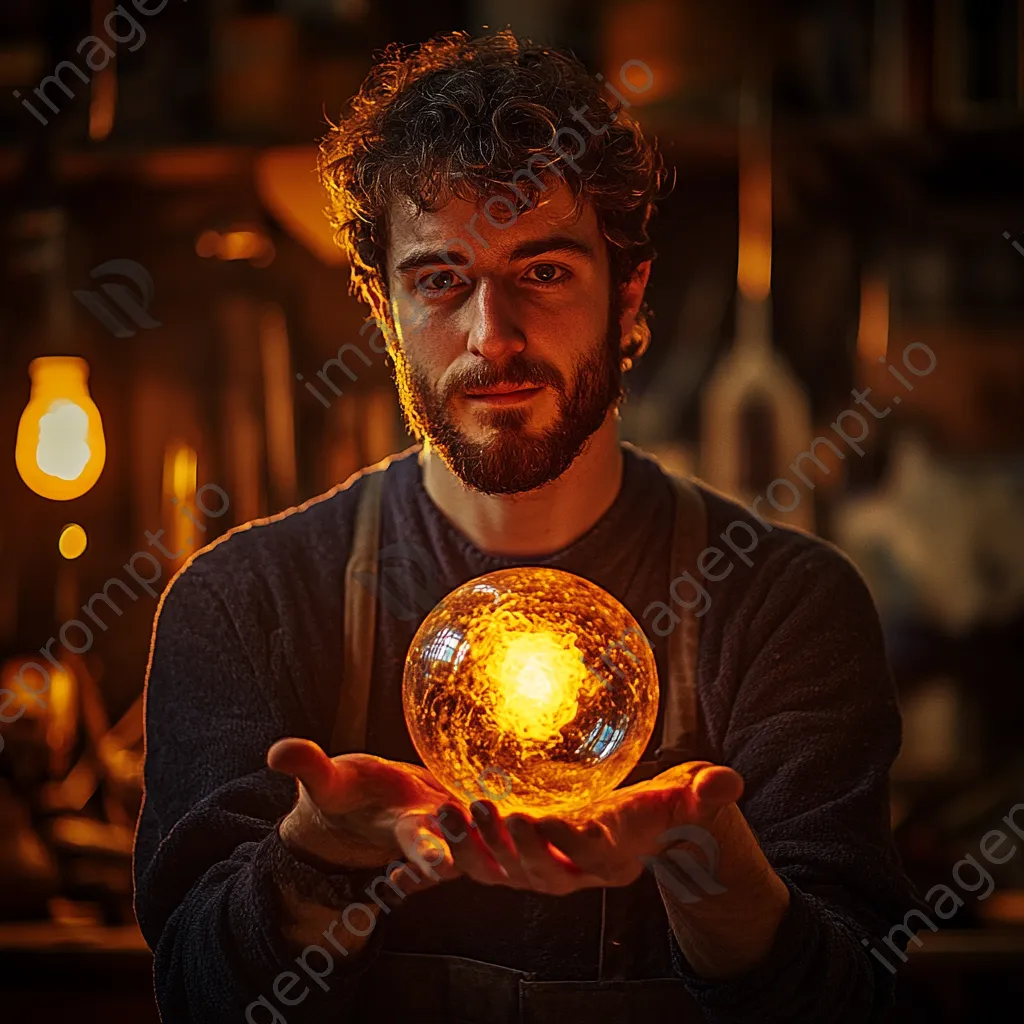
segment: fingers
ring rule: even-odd
[[[731,768],[706,761],[695,761],[678,764],[668,769],[649,782],[627,788],[640,792],[642,787],[648,787],[655,792],[667,786],[679,789],[682,802],[675,812],[688,818],[707,819],[713,818],[722,807],[737,802],[742,795],[744,787],[742,776]]]
[[[614,857],[614,845],[607,829],[595,820],[580,826],[576,826],[560,818],[548,817],[537,821],[537,830],[542,837],[565,856],[580,870],[587,873],[602,874],[612,868]]]
[[[489,849],[478,829],[466,816],[462,809],[452,802],[442,804],[437,815],[431,819],[443,832],[448,842],[456,867],[464,874],[483,884],[507,884],[508,876]]]
[[[395,838],[404,855],[410,864],[436,882],[453,879],[461,873],[454,862],[449,845],[444,838],[432,830],[429,818],[421,814],[410,814],[401,818],[395,826]]]
[[[394,892],[395,888],[401,893],[403,898],[434,887],[442,880],[439,876],[435,878],[425,872],[417,873],[411,864],[402,864],[388,872],[388,882]]]
[[[539,830],[536,822],[522,815],[513,815],[508,820],[507,826],[510,835],[514,841],[524,869],[528,876],[546,870],[553,865],[573,875],[580,875],[580,870],[568,855],[552,846]]]
[[[546,837],[538,828],[538,822],[526,815],[513,814],[503,821],[492,801],[480,800],[472,805],[473,818],[488,849],[507,876],[501,883],[513,888],[527,889],[551,895],[565,894],[584,887],[604,884],[600,879],[586,872]]]
[[[293,775],[303,784],[314,804],[321,807],[331,804],[344,792],[347,771],[344,766],[336,765],[318,745],[307,739],[287,738],[276,742],[268,751],[267,762],[270,768]]]
[[[538,828],[538,823],[522,815],[511,815],[508,820],[508,830],[516,845],[521,867],[533,890],[552,895],[567,894],[585,886],[602,884],[600,880],[590,878],[565,854],[550,844]]]
[[[724,806],[738,801],[742,794],[744,786],[742,777],[731,768],[719,764],[700,768],[693,779],[692,788],[697,801],[699,814],[711,816]]]
[[[473,803],[471,808],[473,820],[477,826],[481,836],[491,854],[503,870],[505,875],[505,884],[518,888],[531,888],[530,884],[523,870],[515,844],[492,801],[481,800]]]

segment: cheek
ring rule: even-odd
[[[440,378],[460,352],[456,333],[443,325],[442,319],[435,310],[424,312],[422,307],[409,303],[405,308],[397,309],[397,319],[400,348],[403,356],[409,364],[433,382]]]
[[[588,295],[564,295],[532,309],[526,326],[528,338],[536,351],[543,351],[546,357],[558,365],[571,366],[575,359],[604,342],[607,331],[607,299]]]
[[[436,318],[427,307],[407,297],[392,301],[392,314],[396,323],[399,340],[403,347],[414,354],[422,351],[432,334],[436,333]]]

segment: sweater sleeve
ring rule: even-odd
[[[883,943],[895,933],[902,951],[909,936],[897,929],[910,909],[924,908],[902,870],[891,834],[888,772],[900,746],[901,724],[881,629],[872,599],[856,569],[837,550],[815,542],[783,565],[765,566],[774,582],[755,613],[734,618],[722,650],[742,666],[723,745],[723,761],[745,777],[745,793],[739,805],[771,865],[790,890],[791,902],[766,961],[740,977],[718,982],[696,976],[671,936],[674,965],[712,1024],[821,1024],[870,1024],[883,1019],[892,1002],[899,956]],[[880,949],[893,970],[870,954],[871,946]]]
[[[146,685],[145,710],[146,736],[145,795],[136,836],[134,864],[136,915],[154,957],[155,989],[163,1021],[202,1023],[341,1020],[361,973],[369,967],[380,944],[380,927],[361,953],[348,959],[324,939],[325,957],[332,954],[332,970],[316,950],[305,959],[313,972],[326,975],[319,983],[295,960],[300,953],[282,936],[278,901],[282,877],[288,874],[291,855],[278,838],[277,823],[292,808],[296,792],[294,779],[266,768],[266,750],[285,734],[314,737],[298,686],[275,648],[275,629],[243,582],[229,584],[230,601],[221,590],[221,574],[203,570],[203,556],[176,576],[157,612]]]

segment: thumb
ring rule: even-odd
[[[742,794],[744,786],[742,777],[731,768],[721,765],[711,765],[698,770],[692,785],[699,814],[714,815],[721,807],[737,802]]]
[[[286,738],[275,742],[268,751],[267,762],[271,769],[295,776],[307,791],[314,804],[321,807],[331,802],[338,792],[339,782],[337,767],[318,745],[308,739]]]

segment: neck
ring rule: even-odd
[[[588,440],[582,452],[560,477],[534,490],[511,495],[488,495],[471,489],[449,470],[434,450],[426,442],[419,458],[425,490],[438,509],[479,549],[491,555],[542,556],[560,550],[589,530],[605,513],[618,495],[622,480],[623,462],[615,414],[610,411],[603,424]]]

